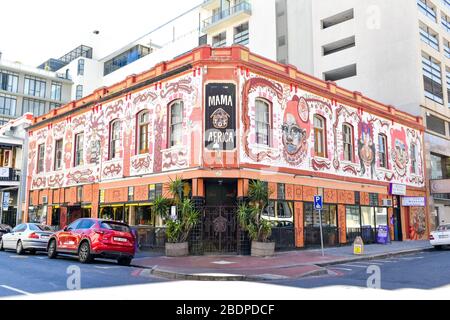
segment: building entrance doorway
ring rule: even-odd
[[[204,252],[207,254],[218,254],[237,253],[238,228],[237,217],[237,205],[236,201],[237,195],[237,182],[234,180],[214,180],[205,182],[205,206],[202,218],[203,228],[203,238]]]

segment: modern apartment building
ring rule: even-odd
[[[39,116],[70,101],[70,91],[73,83],[68,75],[57,72],[53,72],[37,68],[24,65],[18,62],[13,62],[2,59],[0,53],[0,125],[2,125],[29,112],[36,116]]]
[[[430,210],[435,217],[435,223],[450,223],[450,1],[446,0],[339,0],[295,0],[309,12],[309,17],[292,22],[296,28],[304,30],[297,42],[302,43],[302,48],[294,49],[307,52],[288,57],[288,61],[294,64],[304,71],[327,81],[335,82],[339,85],[348,89],[365,93],[370,97],[405,111],[424,118],[426,129],[426,160],[431,192]],[[288,42],[287,46],[299,46],[296,42]],[[289,4],[290,0],[282,0],[279,2]]]

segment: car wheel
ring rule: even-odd
[[[4,248],[3,241],[1,238],[0,243],[0,251],[4,251]]]
[[[126,258],[119,258],[118,260],[118,264],[122,266],[130,266],[132,260],[133,259],[128,257]]]
[[[24,252],[23,246],[21,241],[19,240],[16,247],[16,252],[18,255],[22,255]]]
[[[90,246],[88,242],[86,241],[84,241],[80,246],[78,251],[79,261],[82,263],[88,263],[92,261],[92,256],[90,252]]]
[[[48,245],[47,254],[48,254],[48,258],[53,259],[55,259],[57,256],[56,240],[53,239],[52,241],[51,239]]]

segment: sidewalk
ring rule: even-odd
[[[274,257],[259,258],[247,256],[192,256],[180,258],[173,258],[142,252],[133,260],[133,266],[145,269],[141,273],[170,279],[185,280],[226,281],[265,281],[270,280],[293,279],[311,276],[323,275],[328,273],[326,266],[354,261],[377,259],[391,256],[418,252],[431,249],[429,241],[409,241],[407,242],[397,242],[387,245],[365,245],[365,255],[359,256],[354,256],[352,246],[325,249],[325,256],[321,257],[321,250],[303,250],[277,253]]]

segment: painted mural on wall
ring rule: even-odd
[[[425,208],[423,207],[410,207],[410,224],[408,232],[409,232],[409,238],[412,240],[428,240],[427,228]]]
[[[243,108],[241,126],[241,148],[240,153],[241,163],[258,164],[268,166],[302,170],[312,172],[319,172],[385,182],[393,182],[416,187],[424,187],[423,136],[419,131],[341,103],[298,89],[291,85],[282,84],[251,73],[241,75],[239,92],[242,96]],[[270,102],[272,111],[271,126],[271,142],[269,146],[256,144],[256,102],[259,98]],[[324,134],[325,154],[315,155],[315,134],[314,119],[315,114],[325,120]],[[352,159],[344,159],[343,127],[344,123],[351,127],[353,136],[351,147]],[[380,154],[380,135],[387,138],[385,149],[387,163],[383,164]],[[410,149],[412,144],[415,148],[414,155]]]
[[[201,108],[202,86],[202,76],[189,74],[177,78],[164,83],[159,83],[151,87],[110,102],[96,105],[86,112],[75,117],[67,117],[60,122],[32,132],[29,138],[29,171],[32,175],[31,189],[56,188],[116,179],[126,176],[138,176],[186,168],[190,166],[190,148],[192,141],[192,132],[200,130],[202,118]],[[167,139],[168,115],[168,107],[172,101],[183,100],[183,144],[170,148]],[[148,128],[146,138],[148,142],[148,149],[143,152],[138,151],[137,123],[137,116],[148,111]],[[117,120],[119,129],[118,141],[115,145],[116,157],[111,159],[110,141],[111,123]],[[82,159],[79,166],[74,166],[75,142],[75,136],[83,134],[83,145]],[[45,172],[37,173],[37,149],[40,144],[45,144]],[[60,170],[55,170],[55,141],[63,139],[62,161],[63,165]]]

